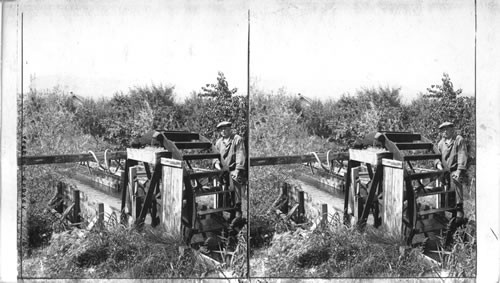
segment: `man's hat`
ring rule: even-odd
[[[222,127],[232,126],[231,125],[233,124],[231,122],[227,121],[222,121],[224,122],[220,122],[217,126],[216,128],[218,129]]]
[[[446,122],[442,123],[439,127],[439,129],[441,129],[449,127],[453,127],[454,125],[453,123],[449,122]]]

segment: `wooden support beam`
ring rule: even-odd
[[[98,206],[98,217],[97,224],[100,230],[104,228],[104,203],[99,203]]]
[[[382,180],[383,176],[382,172],[383,174],[382,166],[378,166],[376,170],[374,178],[371,181],[369,189],[368,196],[364,205],[363,211],[361,217],[358,222],[359,224],[364,225],[366,222],[376,194],[377,189],[379,184]]]
[[[128,175],[128,171],[130,166],[130,162],[131,161],[127,160],[125,165],[125,169],[121,174],[121,211],[122,215],[125,211],[125,207],[127,202],[127,191]]]
[[[286,218],[287,220],[291,218],[295,212],[299,207],[300,206],[298,203],[294,205],[289,211],[286,216]]]
[[[289,210],[289,190],[288,192],[289,185],[285,182],[280,182],[281,195],[284,197],[284,201],[283,204],[279,208],[283,213],[287,214]]]
[[[316,162],[317,161],[316,157],[312,154],[308,154],[304,155],[299,155],[279,156],[257,157],[250,157],[250,166],[260,166],[273,165],[296,164],[312,162]],[[332,153],[328,155],[329,160],[328,161],[329,162],[333,160],[348,160],[350,154],[346,153]],[[318,153],[318,158],[323,162],[327,162],[327,154],[325,153]]]
[[[362,203],[360,197],[360,192],[359,175],[360,167],[358,166],[351,169],[351,179],[350,183],[351,187],[350,202],[352,213],[357,221],[360,219],[362,210]]]
[[[95,161],[94,157],[89,153],[82,153],[80,154],[75,154],[53,155],[24,156],[18,157],[17,166],[26,165],[54,164],[59,163],[71,163],[89,161]],[[108,159],[123,159],[127,158],[127,153],[124,151],[120,151],[116,152],[110,152],[106,155]],[[104,161],[104,152],[96,152],[95,155],[99,161]]]
[[[129,212],[131,213],[132,219],[136,220],[138,214],[137,209],[137,193],[136,189],[137,183],[136,185],[137,166],[133,166],[129,168],[129,178],[128,176],[129,184],[128,188],[129,196],[129,200],[130,208]]]
[[[353,199],[351,202],[350,198],[353,198],[355,192],[351,189],[352,184],[351,175],[352,168],[356,167],[360,165],[360,162],[352,160],[349,160],[348,163],[347,170],[344,176],[344,221],[347,223],[349,219],[349,204],[350,202],[354,204]]]
[[[321,221],[321,225],[324,229],[327,225],[328,221],[328,205],[326,204],[322,204],[322,208]]]
[[[127,151],[127,158],[130,159],[143,162],[154,164],[160,163],[160,159],[163,157],[166,158],[170,158],[172,155],[172,153],[165,150],[166,149],[160,148],[146,148],[140,149],[128,148]]]
[[[79,223],[80,221],[80,191],[78,190],[74,190],[73,193],[73,198],[74,202],[72,222],[75,223]]]
[[[302,223],[304,221],[305,215],[305,204],[304,191],[299,191],[298,194],[298,201],[299,205],[298,210],[298,222]]]
[[[57,185],[57,197],[63,199],[63,188],[65,185],[64,183],[60,181]],[[62,199],[59,204],[55,207],[55,209],[58,213],[62,213],[63,212],[64,202]]]
[[[368,149],[364,150],[353,149],[349,149],[349,159],[352,160],[366,163],[374,165],[378,165],[381,164],[383,158],[392,158],[393,153],[386,151],[372,150]]]
[[[162,167],[161,163],[158,162],[155,167],[145,199],[141,209],[140,214],[136,221],[136,224],[141,225],[144,221],[147,213],[152,204],[152,200],[154,193],[156,185],[157,186],[161,179],[162,171]]]

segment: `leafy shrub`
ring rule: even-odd
[[[248,117],[248,97],[235,94],[238,92],[236,88],[230,89],[227,81],[223,73],[219,71],[216,84],[206,84],[199,93],[193,93],[184,103],[182,107],[184,116],[183,123],[183,128],[200,133],[214,142],[217,137],[216,125],[220,122],[227,120],[233,123],[234,132],[243,137],[245,141],[248,141],[248,131],[247,127]]]

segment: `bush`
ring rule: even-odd
[[[168,236],[157,230],[147,229],[141,233],[136,230],[125,228],[121,226],[107,230],[89,232],[84,230],[75,229],[61,233],[57,233],[52,236],[49,246],[38,255],[38,261],[34,265],[40,264],[44,265],[43,274],[37,274],[37,277],[54,278],[169,278],[191,276],[198,276],[207,270],[194,271],[195,261],[193,254],[187,251],[183,255],[179,254],[178,246],[182,245],[182,241]],[[23,276],[28,277],[33,273],[42,271],[36,268],[25,268]]]
[[[219,122],[227,120],[233,123],[234,132],[243,137],[246,142],[246,146],[248,149],[248,131],[247,127],[248,117],[248,97],[235,94],[238,92],[236,88],[230,89],[227,81],[223,73],[219,71],[216,84],[206,84],[199,93],[194,93],[186,100],[182,106],[184,118],[183,121],[183,128],[189,129],[190,131],[199,132],[210,140],[215,141],[218,136],[216,130],[216,126]]]
[[[310,232],[299,229],[274,236],[268,255],[269,276],[292,277],[410,277],[422,276],[424,273],[431,274],[432,266],[422,259],[422,250],[416,249],[402,255],[399,251],[400,241],[377,231],[370,231],[363,233],[354,228],[348,228],[342,225],[331,224],[325,229],[320,229]]]

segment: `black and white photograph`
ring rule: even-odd
[[[38,1],[21,1],[22,91],[19,101],[18,124],[20,152],[19,229],[19,278],[126,278],[245,278],[247,273],[246,223],[247,219],[247,87],[248,10],[244,2],[228,3],[207,3],[172,1],[86,1],[82,2],[54,1],[43,4]]]
[[[476,278],[476,219],[475,42],[475,7],[472,1],[448,2],[415,2],[399,3],[388,1],[373,3],[368,1],[308,2],[295,1],[288,4],[269,4],[252,11],[250,122],[250,277],[351,277],[453,277]]]
[[[181,1],[9,0],[1,1],[1,68],[0,261],[0,282],[52,280],[158,280],[198,282],[315,282],[376,280],[485,282],[500,280],[498,269],[500,242],[498,159],[500,155],[499,68],[494,59],[498,58],[500,5],[494,1],[296,0]]]

